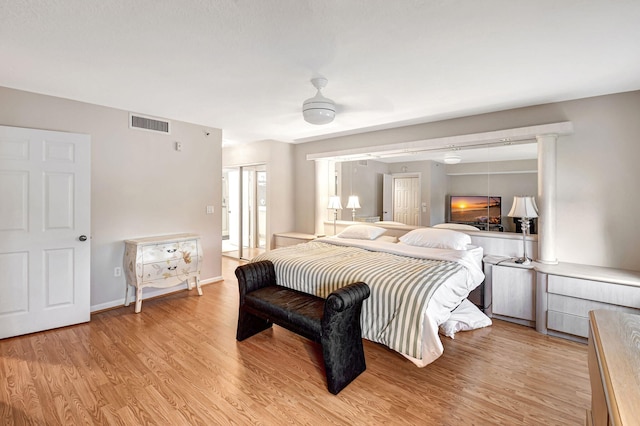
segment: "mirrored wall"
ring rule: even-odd
[[[537,169],[537,144],[535,140],[513,142],[503,141],[464,147],[433,150],[410,155],[400,153],[386,157],[371,155],[365,158],[336,160],[329,171],[336,185],[329,185],[329,196],[339,195],[344,207],[338,214],[338,220],[372,222],[384,220],[419,226],[430,226],[447,222],[466,224],[485,231],[510,232],[520,232],[519,223],[508,215],[515,195],[536,195],[538,182]],[[349,196],[358,196],[358,209],[346,208]],[[532,225],[533,234],[537,232],[535,221]]]

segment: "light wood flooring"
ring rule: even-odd
[[[496,320],[491,328],[459,333],[454,340],[443,337],[445,352],[441,358],[422,369],[382,346],[365,340],[367,370],[335,397],[327,391],[319,346],[277,326],[238,344],[235,339],[238,293],[233,271],[239,262],[223,257],[224,282],[203,286],[204,296],[198,297],[196,291],[183,291],[144,302],[141,314],[134,314],[132,306],[94,314],[90,323],[0,341],[0,424],[80,425],[85,424],[143,425],[292,424],[397,425],[583,425],[590,398],[586,345],[538,334],[532,329]]]

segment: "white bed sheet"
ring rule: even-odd
[[[344,245],[360,247],[365,249],[389,252],[395,254],[423,258],[454,261],[466,267],[456,273],[436,290],[428,303],[423,321],[422,360],[402,354],[404,356],[419,367],[423,367],[434,361],[442,355],[444,348],[438,332],[438,327],[450,317],[452,310],[456,307],[467,297],[469,293],[483,282],[484,276],[482,269],[483,251],[481,247],[469,246],[468,250],[454,250],[429,248],[410,246],[406,244],[372,240],[360,240],[339,238],[334,236],[321,238],[315,241],[327,242],[338,245]]]

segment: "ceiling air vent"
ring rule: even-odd
[[[157,132],[166,134],[170,134],[170,122],[156,118],[134,114],[130,113],[129,123],[129,127],[135,129]]]

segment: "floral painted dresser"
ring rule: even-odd
[[[191,290],[194,282],[199,295],[203,295],[200,284],[200,272],[203,259],[203,254],[200,237],[194,234],[176,234],[172,235],[125,240],[124,269],[127,283],[125,297],[125,306],[129,306],[129,286],[136,287],[135,299],[136,298],[135,312],[139,313],[141,309],[143,288],[148,287],[166,288],[178,285],[186,281],[188,290]]]

